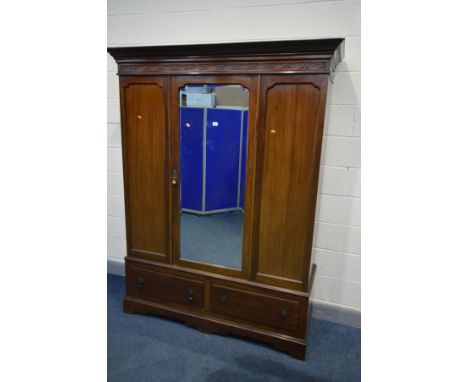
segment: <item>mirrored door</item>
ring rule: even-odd
[[[246,172],[249,120],[249,90],[238,84],[190,83],[179,89],[178,96],[179,131],[179,193],[180,259],[192,262],[237,269],[242,269],[245,208]]]

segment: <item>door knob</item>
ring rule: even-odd
[[[171,183],[172,185],[176,185],[177,183],[177,171],[175,170],[172,171],[171,179]]]

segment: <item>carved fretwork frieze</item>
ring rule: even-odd
[[[119,74],[182,74],[205,73],[305,73],[329,73],[329,61],[299,61],[297,62],[248,62],[226,63],[208,63],[204,62],[192,63],[159,63],[155,64],[151,63],[123,63],[119,64]]]

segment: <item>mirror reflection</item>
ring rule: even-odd
[[[181,258],[233,268],[242,268],[242,248],[247,145],[247,130],[249,91],[239,85],[193,84],[185,87],[179,91],[180,121],[180,212]]]

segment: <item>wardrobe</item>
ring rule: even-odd
[[[125,261],[126,290],[123,306],[125,313],[147,313],[177,319],[208,333],[233,334],[264,342],[299,359],[305,358],[311,306],[310,297],[316,267],[311,260],[312,243],[327,89],[330,79],[343,56],[344,38],[329,39],[170,46],[114,47],[106,49],[117,62],[119,75],[127,250]]]

